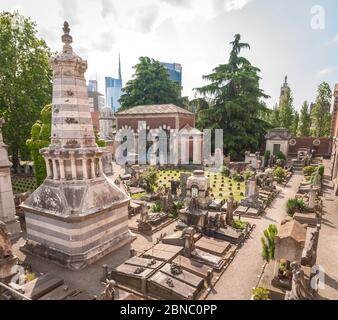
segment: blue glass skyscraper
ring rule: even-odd
[[[162,65],[167,69],[170,79],[179,83],[180,86],[182,86],[182,68],[181,64],[175,63],[171,63],[161,62]]]
[[[122,94],[122,81],[121,66],[120,55],[119,57],[119,65],[118,78],[106,77],[105,78],[106,98],[106,102],[108,107],[111,107],[114,113],[118,111],[120,107],[120,105],[119,100]]]

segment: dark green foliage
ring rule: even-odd
[[[271,225],[264,231],[264,235],[261,239],[262,245],[262,256],[265,261],[269,263],[272,260],[274,260],[275,254],[275,238],[278,232],[276,225]]]
[[[154,192],[154,190],[157,184],[156,185],[157,177],[157,172],[156,168],[152,167],[149,167],[148,169],[144,171],[141,177],[141,179],[145,185],[146,190],[149,194],[150,193]]]
[[[132,80],[128,81],[126,85],[123,89],[123,94],[120,99],[121,106],[120,110],[124,110],[134,106],[140,105],[163,104],[167,104],[171,103],[183,107],[184,104],[180,94],[181,90],[177,82],[170,80],[168,73],[164,66],[159,61],[146,57],[139,57],[139,63],[134,67],[135,73]]]
[[[314,166],[307,166],[303,168],[303,174],[306,176],[311,176],[315,171],[316,173],[317,168]]]
[[[282,160],[286,161],[286,157],[282,151],[278,151],[280,152],[277,152],[276,157],[278,160]]]
[[[292,216],[297,212],[304,212],[306,209],[306,205],[302,199],[294,198],[293,199],[289,199],[287,203],[287,211],[288,215]]]
[[[325,167],[322,165],[320,165],[317,170],[318,170],[318,174],[322,177],[324,176]]]
[[[261,119],[261,114],[266,110],[266,106],[260,101],[267,97],[259,85],[260,78],[257,74],[261,71],[252,65],[249,61],[240,55],[241,50],[250,48],[248,44],[241,42],[241,38],[238,33],[232,43],[231,41],[232,48],[228,63],[217,66],[210,75],[202,77],[211,83],[203,87],[196,89],[198,93],[205,97],[209,104],[209,108],[200,111],[198,118],[198,126],[200,129],[207,128],[212,130],[217,129],[223,129],[224,148],[225,154],[230,154],[232,159],[241,159],[247,150],[257,150],[263,141],[268,128],[270,127],[268,123]]]
[[[154,213],[158,213],[162,212],[162,206],[160,202],[161,201],[156,201],[154,205],[152,206],[151,211]]]
[[[271,154],[269,150],[267,150],[264,155],[264,166],[267,166],[270,158]]]
[[[39,150],[48,147],[50,143],[51,131],[51,120],[52,114],[51,110],[53,106],[49,104],[42,109],[40,114],[42,120],[37,121],[31,128],[31,139],[26,140],[26,143],[31,153],[31,155],[34,165],[34,170],[36,181],[37,186],[40,186],[46,177],[46,167],[44,158],[40,154]]]
[[[36,24],[29,19],[22,16],[17,12],[11,13],[3,11],[0,15],[0,116],[5,118],[6,123],[3,129],[4,139],[9,146],[9,150],[11,155],[14,169],[19,165],[19,156],[23,159],[27,157],[27,150],[26,141],[29,137],[32,126],[39,117],[42,107],[51,102],[52,92],[52,82],[51,84],[52,72],[48,60],[50,55],[50,51],[45,42],[37,37]],[[42,139],[46,138],[42,132]]]
[[[298,133],[300,137],[306,137],[310,136],[311,120],[310,112],[309,109],[309,105],[307,101],[305,101],[302,107],[300,112],[299,127]]]
[[[100,138],[97,130],[95,128],[94,130],[95,140],[98,147],[105,147],[106,145],[106,144],[105,140],[101,139]]]
[[[221,171],[222,176],[227,177],[229,177],[231,173],[230,169],[228,167],[224,166],[222,166]]]
[[[287,174],[286,170],[285,170],[281,167],[277,167],[274,171],[274,175],[277,182],[280,183],[284,180]]]

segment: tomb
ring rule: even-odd
[[[199,293],[203,287],[204,279],[182,268],[176,264],[165,264],[161,269],[152,276],[150,278],[147,285],[148,291],[154,294],[162,299],[173,300],[192,300],[196,299]]]
[[[201,237],[195,244],[196,249],[200,249],[210,253],[221,257],[225,255],[227,251],[231,248],[231,244],[229,242],[215,239],[206,237]]]
[[[165,261],[166,262],[171,261],[177,256],[182,253],[183,249],[183,247],[165,244],[160,243],[158,244],[157,244],[152,248],[146,251],[143,255],[143,257],[148,258],[154,258],[161,261]]]
[[[40,151],[46,162],[47,178],[43,183],[21,206],[25,215],[27,231],[27,240],[25,245],[22,249],[25,253],[40,256],[73,270],[82,269],[106,255],[129,243],[134,239],[128,228],[128,205],[130,198],[104,174],[102,161],[103,149],[96,145],[84,74],[87,69],[87,62],[81,59],[73,50],[71,46],[72,40],[68,23],[64,23],[62,40],[64,44],[62,51],[51,58],[50,62],[53,70],[53,98],[51,144]]]

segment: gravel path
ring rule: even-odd
[[[285,206],[288,199],[294,196],[303,177],[302,175],[294,174],[287,186],[283,189],[277,198],[266,211],[266,215],[261,218],[263,219],[243,219],[255,224],[256,224],[256,227],[251,234],[251,237],[239,251],[235,258],[223,275],[208,298],[210,300],[248,300],[251,296],[252,288],[255,287],[258,281],[258,276],[261,272],[264,263],[261,256],[261,238],[263,231],[267,228],[269,224],[274,224],[279,225],[286,216]]]

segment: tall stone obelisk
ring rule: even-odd
[[[75,54],[71,46],[72,40],[68,23],[65,21],[62,35],[63,50],[51,58],[50,62],[53,69],[53,90],[52,133],[50,147],[40,150],[46,162],[47,177],[43,184],[22,204],[25,214],[27,230],[27,241],[22,250],[28,253],[45,257],[76,271],[80,269],[133,240],[128,228],[128,205],[130,198],[109,179],[105,176],[102,164],[103,149],[96,146],[84,74],[87,69],[87,62]]]
[[[2,127],[4,123],[4,119],[0,118],[0,221],[4,222],[12,240],[20,237],[21,233],[20,223],[17,219],[11,180],[10,173],[11,162],[8,160],[7,145],[3,141],[2,131]]]

